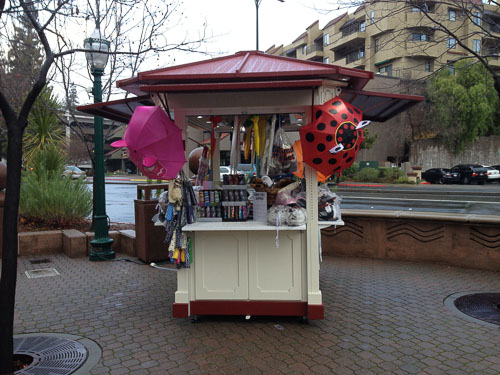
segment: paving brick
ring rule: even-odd
[[[499,290],[500,284],[498,273],[463,269],[430,264],[349,258],[323,258],[320,276],[326,319],[305,325],[294,319],[278,317],[256,317],[247,322],[240,317],[202,317],[196,325],[188,319],[172,319],[171,315],[176,283],[175,272],[159,272],[149,267],[127,262],[92,262],[79,258],[71,259],[62,254],[50,255],[52,264],[62,275],[50,278],[26,279],[24,271],[34,268],[26,257],[19,257],[18,283],[15,317],[15,332],[58,332],[84,336],[97,342],[103,348],[103,357],[90,373],[96,374],[253,374],[324,373],[340,375],[347,374],[405,374],[414,373],[427,375],[478,374],[500,374],[500,353],[497,331],[456,317],[443,306],[442,299],[453,293],[466,290]],[[275,328],[276,323],[285,328],[281,332]]]

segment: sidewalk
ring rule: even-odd
[[[247,321],[242,317],[203,317],[195,324],[186,319],[173,319],[170,314],[176,287],[176,273],[124,261],[90,262],[85,258],[71,260],[63,255],[49,255],[51,263],[33,264],[25,256],[19,259],[15,333],[62,333],[83,336],[95,341],[102,347],[103,356],[90,374],[286,374],[290,373],[345,374],[500,374],[499,331],[456,317],[442,303],[449,294],[468,291],[498,291],[500,287],[499,273],[425,264],[350,258],[324,257],[320,277],[325,307],[325,320],[301,324],[296,318],[254,317]],[[59,276],[27,279],[24,270],[53,267],[60,272]]]

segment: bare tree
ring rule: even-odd
[[[455,62],[465,59],[472,59],[482,64],[493,78],[496,91],[500,98],[500,65],[498,61],[500,52],[500,10],[499,3],[494,0],[484,3],[480,0],[467,0],[463,1],[449,0],[371,0],[367,1],[349,0],[342,0],[334,3],[325,11],[355,9],[364,13],[367,21],[366,25],[373,25],[377,30],[377,38],[367,42],[365,48],[381,51],[388,50],[401,50],[401,57],[417,56],[432,59],[435,64],[434,71],[452,66]],[[394,72],[399,78],[414,78],[414,71],[419,68],[415,62],[415,66],[409,65],[402,71]],[[425,80],[431,73],[419,74],[419,80]],[[387,21],[395,19],[399,22],[391,24]],[[439,45],[446,48],[434,48]]]
[[[7,184],[4,208],[2,269],[0,283],[0,374],[13,373],[13,327],[17,266],[17,224],[20,190],[22,158],[22,144],[24,131],[28,123],[28,117],[35,101],[48,81],[57,78],[66,88],[68,102],[71,85],[88,78],[82,72],[84,65],[82,40],[75,41],[72,37],[86,27],[91,31],[96,23],[101,25],[101,31],[114,42],[110,62],[111,73],[104,89],[108,99],[112,92],[111,88],[118,77],[124,78],[135,74],[140,66],[152,57],[159,58],[168,52],[183,51],[194,51],[204,40],[203,34],[198,38],[174,42],[165,37],[182,15],[177,13],[176,0],[167,1],[135,0],[84,1],[72,0],[0,0],[0,45],[10,46],[14,28],[19,24],[19,18],[24,19],[27,27],[35,32],[42,46],[42,64],[22,98],[20,107],[16,107],[4,90],[0,88],[0,107],[7,129],[8,146],[7,161]]]

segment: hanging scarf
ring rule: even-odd
[[[212,123],[211,140],[211,153],[212,157],[215,149],[216,138],[215,140],[215,129],[220,122],[222,121],[222,117],[220,116],[210,116],[209,119]]]

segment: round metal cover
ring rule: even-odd
[[[86,348],[78,342],[64,338],[48,336],[33,336],[31,337],[14,338],[14,353],[27,355],[33,357],[33,362],[27,367],[16,372],[15,374],[38,375],[66,375],[71,374],[79,368],[86,361],[88,354]]]
[[[454,304],[457,309],[463,313],[468,315],[476,319],[500,326],[500,293],[475,293],[473,294],[469,294],[459,297],[454,300]]]

